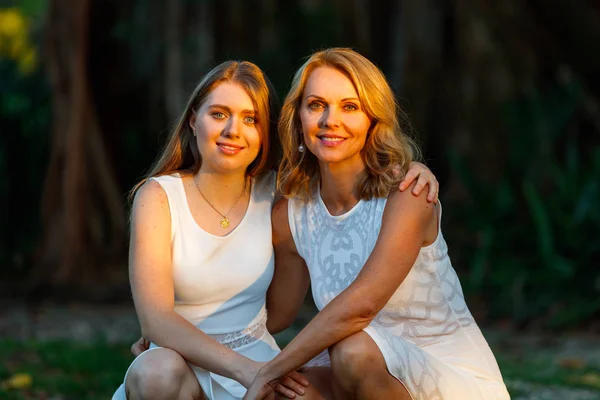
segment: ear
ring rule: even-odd
[[[188,123],[193,132],[194,131],[195,131],[196,114],[193,110],[192,115],[189,119]]]

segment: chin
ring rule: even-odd
[[[342,161],[347,158],[345,154],[341,154],[341,152],[336,151],[332,151],[329,149],[318,149],[312,154],[320,161],[326,163],[337,163]]]
[[[248,165],[241,163],[235,163],[223,162],[216,165],[215,164],[215,169],[220,172],[225,174],[234,173],[240,171],[245,171],[247,168],[249,164]]]

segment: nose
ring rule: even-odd
[[[239,118],[235,117],[231,117],[233,118],[230,118],[223,132],[224,136],[227,137],[240,138],[240,133],[239,135],[240,130],[239,126],[240,122]]]
[[[321,122],[323,127],[330,128],[334,128],[339,127],[341,123],[340,118],[340,110],[335,106],[328,106],[322,116]]]

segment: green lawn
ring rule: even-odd
[[[0,399],[36,399],[40,398],[65,399],[109,399],[122,380],[125,372],[132,359],[129,349],[129,345],[110,345],[103,343],[88,345],[64,341],[40,343],[25,343],[10,341],[0,341],[0,380],[5,380],[17,373],[27,373],[33,378],[33,385],[28,389],[15,389],[7,390],[0,387]]]
[[[116,388],[120,383],[132,357],[129,352],[129,344],[111,345],[101,342],[89,345],[64,341],[39,343],[34,341],[26,343],[4,340],[0,340],[0,381],[4,381],[18,373],[28,374],[32,379],[32,386],[13,390],[0,387],[0,399],[109,399]],[[528,398],[528,392],[545,389],[550,394],[561,390],[572,391],[573,395],[561,395],[546,397],[538,395],[530,398],[600,399],[600,371],[594,368],[573,360],[566,362],[558,362],[549,354],[541,352],[527,356],[495,352],[513,398]]]

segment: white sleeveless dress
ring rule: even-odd
[[[435,242],[422,248],[412,269],[386,305],[365,330],[380,349],[390,373],[404,385],[415,400],[485,400],[510,398],[493,354],[466,305],[458,278],[451,264],[440,228]],[[351,210],[340,216],[330,215],[318,192],[307,202],[291,198],[288,204],[289,225],[298,251],[307,264],[310,274],[313,298],[318,309],[322,309],[353,282],[374,248],[381,226],[383,213],[387,199],[378,197],[368,201],[362,200]],[[329,365],[329,359],[326,351],[309,362],[308,366]],[[438,214],[441,222],[441,207]]]
[[[256,361],[266,362],[274,358],[280,351],[274,339],[266,330],[266,293],[274,272],[274,260],[272,244],[271,213],[275,191],[275,172],[253,181],[248,209],[241,223],[227,236],[221,237],[209,234],[197,225],[189,209],[182,180],[179,174],[151,178],[162,186],[167,195],[171,217],[171,244],[175,301],[175,312],[221,343],[241,354]],[[238,382],[192,365],[191,366],[207,398],[213,400],[226,400],[241,399],[247,390]],[[126,399],[123,383],[113,396],[113,400]],[[158,347],[152,343],[148,351]]]

